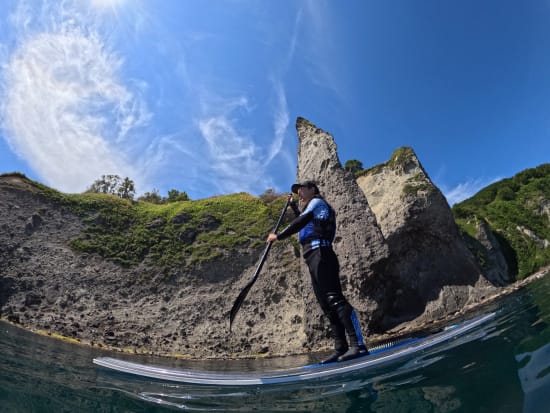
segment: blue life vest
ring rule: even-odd
[[[313,219],[307,223],[305,227],[300,230],[299,235],[299,241],[304,247],[306,243],[311,243],[311,248],[315,248],[321,246],[330,246],[334,239],[336,228],[336,215],[334,210],[326,201],[321,198],[315,197],[310,201],[301,215],[304,215],[313,212]]]

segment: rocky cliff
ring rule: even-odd
[[[385,270],[386,299],[383,317],[378,327],[383,330],[412,319],[423,320],[436,319],[479,301],[497,290],[483,272],[461,236],[446,199],[429,178],[413,150],[409,148],[398,148],[387,163],[368,169],[358,177],[357,182],[365,194],[375,214],[390,251],[390,259]],[[495,259],[499,258],[495,249]]]
[[[228,314],[234,300],[255,271],[266,237],[276,218],[272,207],[249,195],[220,197],[210,200],[188,201],[160,208],[109,197],[60,194],[18,174],[0,175],[0,316],[21,325],[97,345],[194,357],[215,357],[294,354],[329,348],[327,325],[311,292],[309,276],[296,242],[290,239],[274,245],[262,272],[234,322],[231,335],[228,330]],[[337,213],[338,230],[335,248],[340,260],[343,287],[347,296],[359,312],[363,328],[371,340],[388,329],[413,328],[452,314],[497,293],[510,280],[497,245],[499,240],[486,231],[482,241],[491,252],[492,265],[480,266],[460,236],[448,206],[439,190],[433,185],[411,149],[399,149],[386,164],[372,168],[357,180],[341,166],[333,137],[301,117],[296,124],[298,136],[298,180],[314,179]],[[262,223],[255,229],[250,223]]]
[[[307,343],[302,332],[303,303],[294,246],[289,242],[274,247],[264,273],[255,287],[235,324],[235,334],[228,333],[228,312],[237,294],[252,274],[262,248],[239,248],[228,255],[185,267],[175,266],[168,271],[157,264],[148,256],[138,264],[127,267],[95,254],[82,253],[69,246],[70,242],[82,236],[90,222],[107,203],[118,202],[110,197],[100,197],[82,214],[74,212],[73,207],[43,191],[41,186],[17,174],[0,176],[0,317],[29,328],[91,344],[134,351],[200,357],[242,356],[265,353],[276,354],[300,353],[307,350]],[[165,220],[155,219],[155,225],[149,225],[149,231],[157,231],[159,225],[169,225]]]

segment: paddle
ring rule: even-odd
[[[252,278],[242,290],[235,301],[230,312],[230,323],[229,330],[231,333],[231,326],[241,306],[249,291],[253,285],[256,281],[266,259],[272,244],[270,241],[266,246],[258,266]],[[292,198],[289,196],[286,203],[276,224],[272,232],[276,233],[283,219],[287,209],[290,204]]]

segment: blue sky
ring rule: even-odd
[[[358,158],[366,168],[387,161],[398,146],[412,146],[434,183],[442,190],[451,204],[466,198],[488,184],[550,160],[550,1],[455,1],[439,0],[351,1],[295,0],[267,1],[221,0],[107,0],[23,1],[3,0],[0,16],[0,172],[20,171],[63,192],[81,192],[103,174],[116,174],[134,179],[139,194],[156,188],[164,196],[169,189],[185,190],[193,199],[243,191],[257,195],[270,188],[286,192],[295,179],[297,157],[296,116],[304,117],[335,136],[341,162]]]

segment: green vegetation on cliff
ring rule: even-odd
[[[71,246],[78,251],[100,255],[117,263],[128,266],[134,265],[147,258],[155,264],[163,267],[184,266],[222,257],[228,253],[262,247],[267,234],[276,221],[285,202],[285,196],[277,197],[273,200],[264,200],[245,193],[226,195],[197,200],[179,201],[166,204],[157,204],[141,201],[132,201],[112,195],[96,193],[66,194],[30,180],[21,174],[8,174],[20,178],[27,188],[35,193],[80,216],[85,227],[83,234],[71,241]]]
[[[356,177],[369,174],[375,174],[386,168],[389,168],[393,170],[401,170],[405,169],[407,164],[413,162],[417,159],[416,155],[411,147],[398,147],[392,154],[388,161],[356,172]]]
[[[176,202],[164,205],[159,205],[142,202],[134,203],[105,199],[90,210],[91,214],[83,220],[87,225],[84,235],[72,242],[72,247],[85,252],[98,253],[105,257],[126,265],[136,264],[148,256],[156,263],[165,266],[192,264],[197,262],[219,258],[237,248],[250,248],[262,243],[272,220],[272,205],[267,205],[251,195],[242,193],[191,201]]]
[[[462,230],[471,236],[475,236],[477,222],[482,219],[488,223],[490,228],[500,241],[511,269],[517,271],[517,278],[521,279],[533,273],[543,266],[550,264],[550,164],[544,164],[537,167],[523,171],[511,178],[502,180],[487,187],[480,191],[473,197],[453,206],[452,210],[457,223]]]

